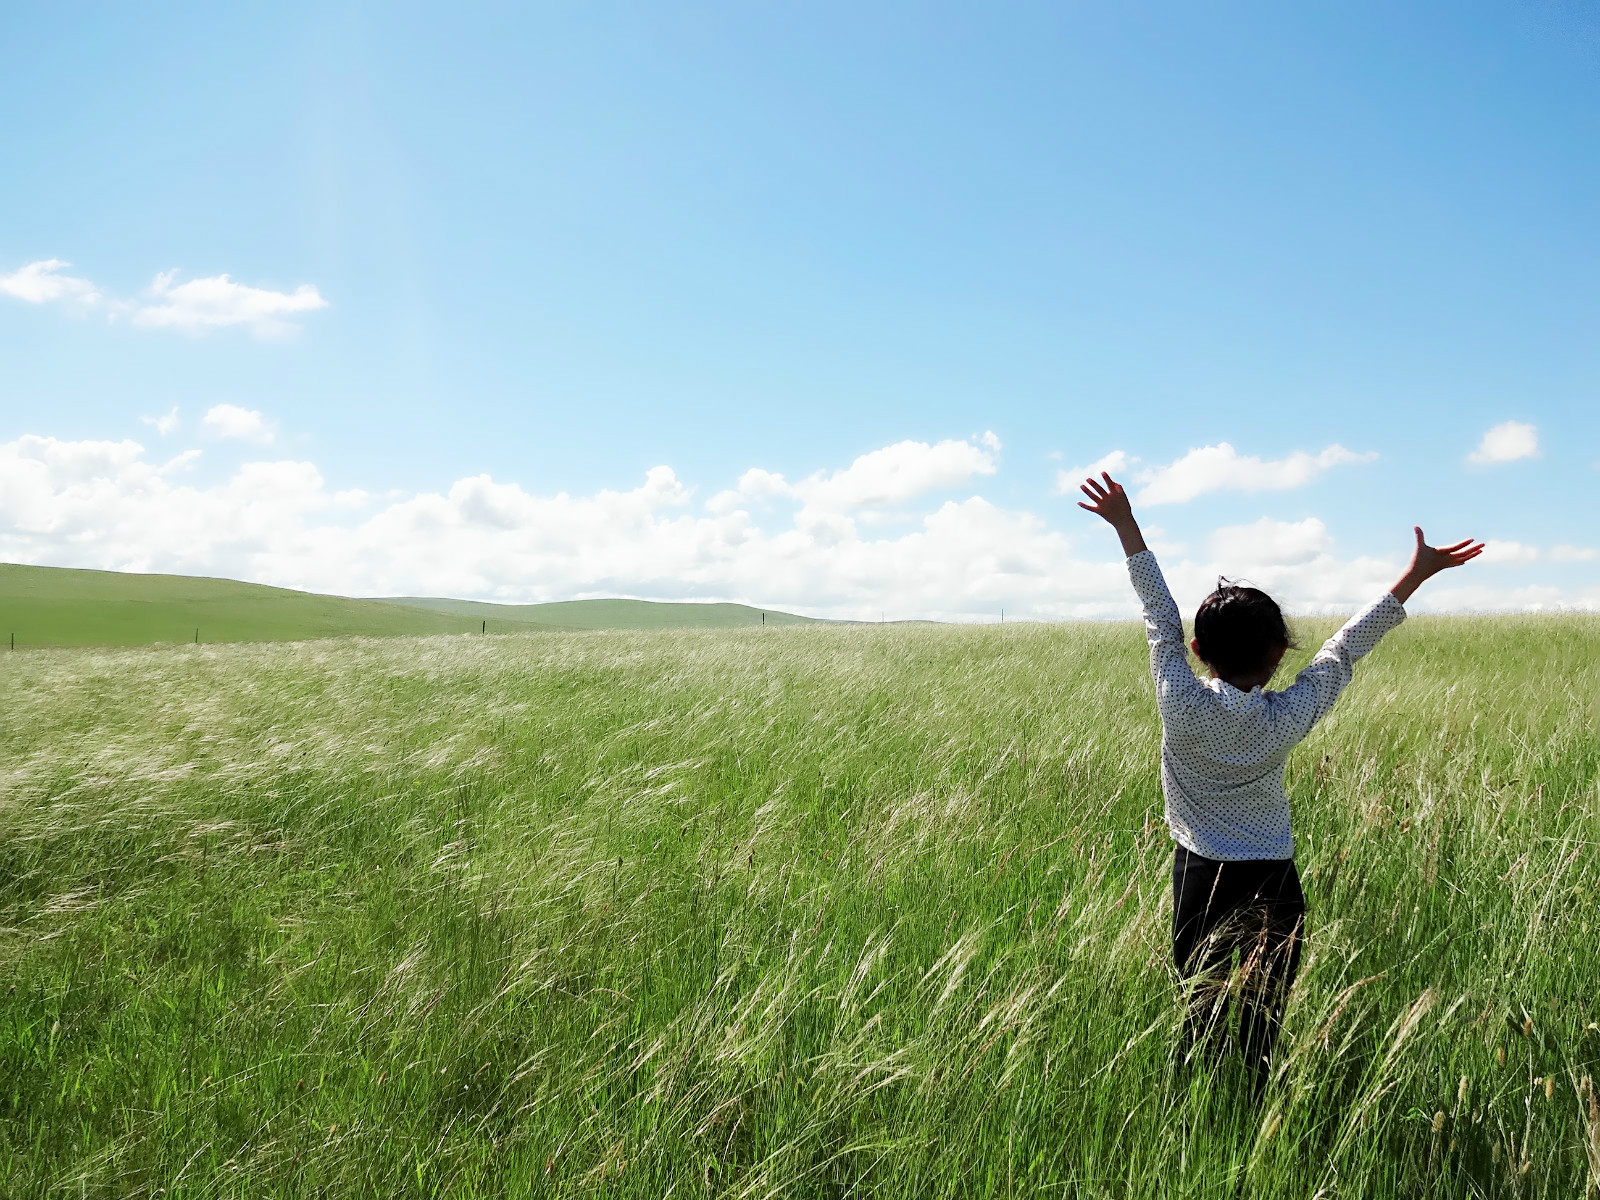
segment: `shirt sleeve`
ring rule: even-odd
[[[1158,707],[1165,712],[1170,704],[1191,698],[1202,688],[1189,663],[1181,616],[1167,586],[1154,554],[1147,549],[1129,557],[1127,563],[1132,584],[1142,604],[1151,657],[1151,669],[1156,685]]]
[[[1405,620],[1407,614],[1402,604],[1393,594],[1386,593],[1351,619],[1323,645],[1311,662],[1298,675],[1294,684],[1274,697],[1286,727],[1284,731],[1290,740],[1296,741],[1305,736],[1331,709],[1339,696],[1352,679],[1354,663],[1371,651],[1382,637]]]

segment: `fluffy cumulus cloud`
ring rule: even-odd
[[[1478,446],[1468,455],[1468,462],[1480,465],[1500,464],[1538,456],[1539,449],[1537,427],[1531,424],[1514,421],[1503,422],[1486,431]]]
[[[87,308],[100,307],[111,321],[125,318],[138,327],[175,329],[195,335],[226,326],[243,327],[263,338],[281,337],[295,329],[294,318],[329,305],[314,285],[303,284],[288,292],[240,284],[225,274],[177,282],[177,271],[159,273],[142,297],[127,300],[109,299],[91,281],[64,274],[71,264],[59,259],[38,260],[0,277],[0,294],[33,304],[68,302]]]
[[[978,476],[995,474],[1001,442],[991,431],[971,440],[948,439],[934,444],[907,440],[857,457],[847,468],[832,472],[819,472],[791,484],[783,476],[754,467],[743,475],[735,489],[719,493],[708,502],[709,510],[723,514],[783,497],[800,503],[806,511],[819,518],[824,514],[843,514],[858,510],[876,511],[895,508],[927,493],[957,487]]]
[[[259,411],[247,409],[230,404],[220,404],[208,409],[202,420],[202,425],[205,430],[215,436],[265,444],[273,441],[274,433],[270,425]],[[161,418],[154,422],[159,432],[165,433],[169,430],[163,427],[163,422],[170,420],[175,423],[177,409],[166,418]]]
[[[362,491],[333,489],[313,463],[284,458],[245,461],[214,482],[197,483],[194,449],[158,462],[136,441],[67,441],[31,435],[0,445],[0,560],[215,575],[351,595],[446,595],[521,602],[609,595],[753,602],[834,618],[994,619],[999,611],[1037,619],[1136,615],[1123,564],[1108,531],[1087,519],[1064,534],[1033,513],[997,505],[970,488],[996,470],[997,439],[895,444],[792,483],[772,472],[752,471],[708,505],[669,466],[654,467],[631,487],[582,495],[548,494],[484,475],[459,479],[445,489],[376,499]],[[1261,521],[1216,530],[1197,553],[1163,548],[1164,566],[1181,605],[1190,611],[1223,573],[1270,589],[1297,613],[1350,611],[1393,581],[1410,547],[1399,543],[1388,557],[1344,557],[1320,520]],[[1554,591],[1527,584],[1509,558],[1455,594],[1456,607],[1600,606],[1600,591]],[[1556,547],[1543,556],[1583,562],[1582,548]],[[892,508],[901,510],[892,525],[866,519]],[[1449,592],[1429,597],[1440,608]]]
[[[1313,517],[1296,522],[1286,522],[1264,517],[1253,523],[1219,528],[1211,535],[1210,546],[1214,560],[1232,565],[1234,571],[1247,571],[1261,568],[1306,564],[1331,553],[1333,542],[1323,522]]]
[[[1296,451],[1279,460],[1240,454],[1229,442],[1192,449],[1175,461],[1162,465],[1141,465],[1139,459],[1117,449],[1091,464],[1057,474],[1056,491],[1066,495],[1076,490],[1086,476],[1108,471],[1114,475],[1121,473],[1140,486],[1134,500],[1145,506],[1182,503],[1215,491],[1255,492],[1290,489],[1308,484],[1329,467],[1374,461],[1376,452],[1356,453],[1335,443],[1316,453]]]

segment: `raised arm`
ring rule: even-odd
[[[1106,473],[1102,474],[1103,483],[1089,478],[1081,488],[1090,501],[1079,506],[1100,516],[1113,526],[1121,541],[1133,585],[1141,601],[1151,652],[1151,669],[1156,683],[1158,704],[1164,709],[1175,700],[1193,695],[1201,688],[1188,661],[1181,616],[1153,554],[1148,550],[1124,489]]]
[[[1421,527],[1415,527],[1416,545],[1410,565],[1393,588],[1346,623],[1322,648],[1289,688],[1273,698],[1290,735],[1302,738],[1332,707],[1353,676],[1353,664],[1372,650],[1380,638],[1406,618],[1403,604],[1424,581],[1443,570],[1460,566],[1481,554],[1484,546],[1469,539],[1440,549],[1426,545]]]

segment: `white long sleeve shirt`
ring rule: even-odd
[[[1283,785],[1283,771],[1289,752],[1331,708],[1352,677],[1353,665],[1407,616],[1401,602],[1388,592],[1359,613],[1330,638],[1287,690],[1275,692],[1256,687],[1245,693],[1218,678],[1198,679],[1189,664],[1181,617],[1153,554],[1147,550],[1127,558],[1131,580],[1143,606],[1162,728],[1161,775],[1168,824],[1175,840],[1192,852],[1221,861],[1287,859],[1294,853],[1288,800]]]

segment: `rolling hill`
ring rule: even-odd
[[[549,628],[588,630],[615,629],[721,628],[764,624],[789,625],[813,623],[814,619],[777,611],[729,603],[661,602],[626,599],[599,599],[519,605],[436,598],[404,597],[384,599],[384,603],[457,615],[489,623],[491,633],[498,625],[503,633],[508,625],[528,625]]]
[[[590,600],[534,605],[504,605],[434,598],[355,599],[213,578],[0,564],[0,647],[14,638],[18,648],[49,646],[117,646],[194,642],[285,641],[348,636],[391,636],[479,632],[488,621],[489,631],[721,628],[762,624],[762,610],[731,604],[660,603],[632,600]],[[797,624],[809,619],[767,610],[767,624]]]

